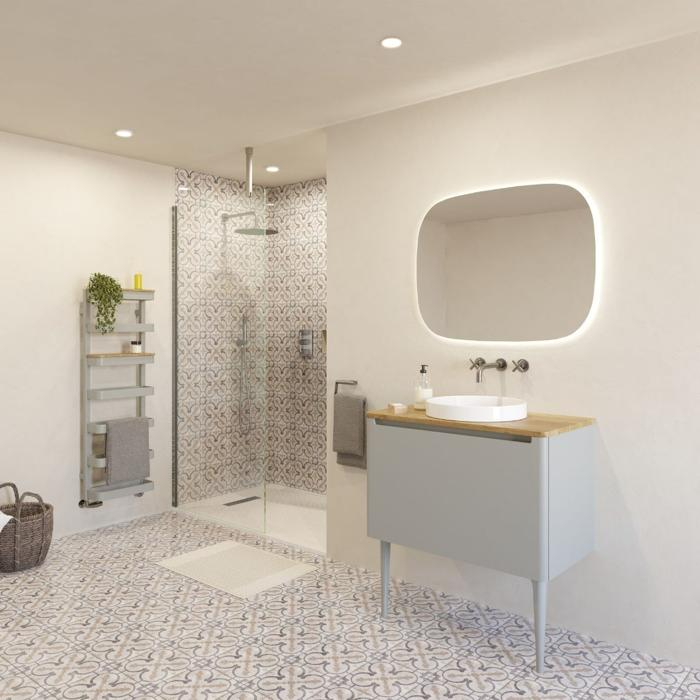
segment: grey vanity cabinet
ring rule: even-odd
[[[543,437],[492,432],[463,428],[444,428],[431,424],[397,422],[388,417],[371,419],[368,428],[368,535],[382,541],[383,615],[388,612],[389,544],[396,543],[530,579],[533,585],[538,670],[543,670],[547,583],[592,551],[594,544],[594,504],[593,477],[595,442],[593,424]]]

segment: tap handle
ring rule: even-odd
[[[512,361],[514,366],[511,372],[517,372],[526,373],[529,369],[529,362],[525,359],[520,359],[517,361]]]
[[[485,360],[481,357],[477,357],[474,361],[470,358],[469,357],[470,365],[470,370],[478,369],[480,367],[484,364],[485,364]]]

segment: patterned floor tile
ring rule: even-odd
[[[410,690],[416,686],[419,679],[415,672],[393,661],[381,658],[377,658],[371,661],[365,662],[357,666],[342,679],[329,683],[322,683],[323,688],[321,692],[313,696],[314,700],[318,698],[324,698],[328,700],[351,700],[371,698],[404,698]]]
[[[229,699],[237,696],[246,697],[242,693],[245,689],[239,687],[235,681],[220,674],[214,669],[202,668],[195,664],[157,684],[158,696],[153,696],[161,699],[170,698],[200,700]],[[255,694],[250,697],[257,698]]]
[[[405,631],[398,629],[391,622],[378,618],[363,620],[354,625],[348,626],[343,632],[343,637],[349,644],[368,653],[373,654],[386,651],[393,647],[410,638]]]
[[[700,698],[700,670],[698,671],[690,671],[681,685],[676,696],[681,700],[694,700]]]
[[[4,700],[30,700],[43,698],[47,697],[46,691],[38,686],[28,677],[20,672],[5,659],[0,656],[0,697]]]
[[[133,681],[122,674],[111,670],[104,669],[90,674],[68,679],[63,683],[57,684],[55,688],[55,697],[64,700],[128,700],[139,696],[139,688]]]
[[[39,645],[35,652],[25,660],[20,658],[15,666],[39,685],[59,693],[73,687],[88,688],[97,683],[103,670],[103,664],[86,649],[71,644],[65,641],[51,639],[44,645]]]
[[[123,677],[131,679],[139,687],[148,687],[161,684],[178,674],[186,672],[192,665],[193,661],[187,653],[178,647],[152,643],[150,648],[143,648],[140,644],[137,649],[127,650],[123,653],[118,652],[110,655],[106,649],[101,651],[96,650],[96,654],[113,657],[110,666]]]
[[[543,684],[566,692],[583,695],[588,692],[597,682],[603,674],[600,670],[576,661],[554,656],[547,656],[546,669],[543,673],[536,673],[533,668],[526,670],[518,679]]]
[[[454,657],[452,651],[445,647],[424,639],[418,637],[414,638],[405,638],[398,644],[388,649],[381,657],[411,669],[419,675],[438,670],[450,662]]]
[[[391,611],[385,620],[380,617],[380,583],[377,575],[286,544],[177,513],[167,513],[57,540],[43,568],[0,577],[0,699],[128,700],[199,699],[258,700],[365,700],[381,698],[422,699],[541,700],[700,700],[700,672],[560,629],[548,627],[546,669],[541,675],[534,672],[534,638],[530,620],[401,581],[392,581]],[[164,569],[156,563],[166,557],[231,539],[317,566],[316,571],[245,601]]]
[[[677,689],[688,675],[689,669],[678,664],[649,655],[634,651],[624,650],[612,666],[626,676],[633,679],[645,682],[664,688],[668,691]]]
[[[669,698],[677,698],[682,685],[690,675],[690,669],[666,660],[638,652],[623,649],[618,658],[602,675],[591,691],[591,697],[597,700],[611,700],[615,698],[628,698],[632,700],[665,700]]]
[[[472,692],[451,684],[439,681],[427,681],[421,683],[408,691],[405,696],[406,700],[471,700],[480,697]]]
[[[590,665],[597,668],[606,669],[619,658],[623,651],[620,647],[611,643],[596,640],[588,636],[569,632],[562,631],[552,637],[548,636],[548,654],[565,658],[572,661],[576,660],[581,663]]]
[[[449,662],[441,667],[433,680],[439,683],[458,688],[474,697],[496,697],[496,693],[512,680],[511,669],[503,667],[496,661],[471,655],[459,655],[455,654]]]
[[[580,692],[564,689],[547,681],[534,678],[520,678],[511,680],[490,696],[494,700],[582,700],[588,696]],[[618,700],[627,700],[626,696],[616,696]]]
[[[614,672],[604,674],[593,687],[588,697],[597,700],[669,700],[675,697],[675,693],[669,689],[665,689],[647,682],[642,678],[631,678]]]
[[[311,697],[324,687],[325,679],[316,668],[310,668],[304,665],[296,663],[284,663],[262,672],[251,687],[252,692],[265,694],[280,700],[304,700]]]

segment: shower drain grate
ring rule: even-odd
[[[261,497],[257,496],[252,496],[222,504],[225,506],[232,506],[252,501],[257,500],[261,500]]]

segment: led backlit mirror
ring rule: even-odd
[[[418,301],[423,319],[432,331],[445,337],[478,341],[537,341],[565,337],[578,329],[589,314],[593,299],[595,275],[595,241],[593,217],[585,198],[572,187],[555,184],[542,184],[515,187],[469,194],[451,198],[438,203],[427,214],[421,226],[418,243],[417,268]]]

